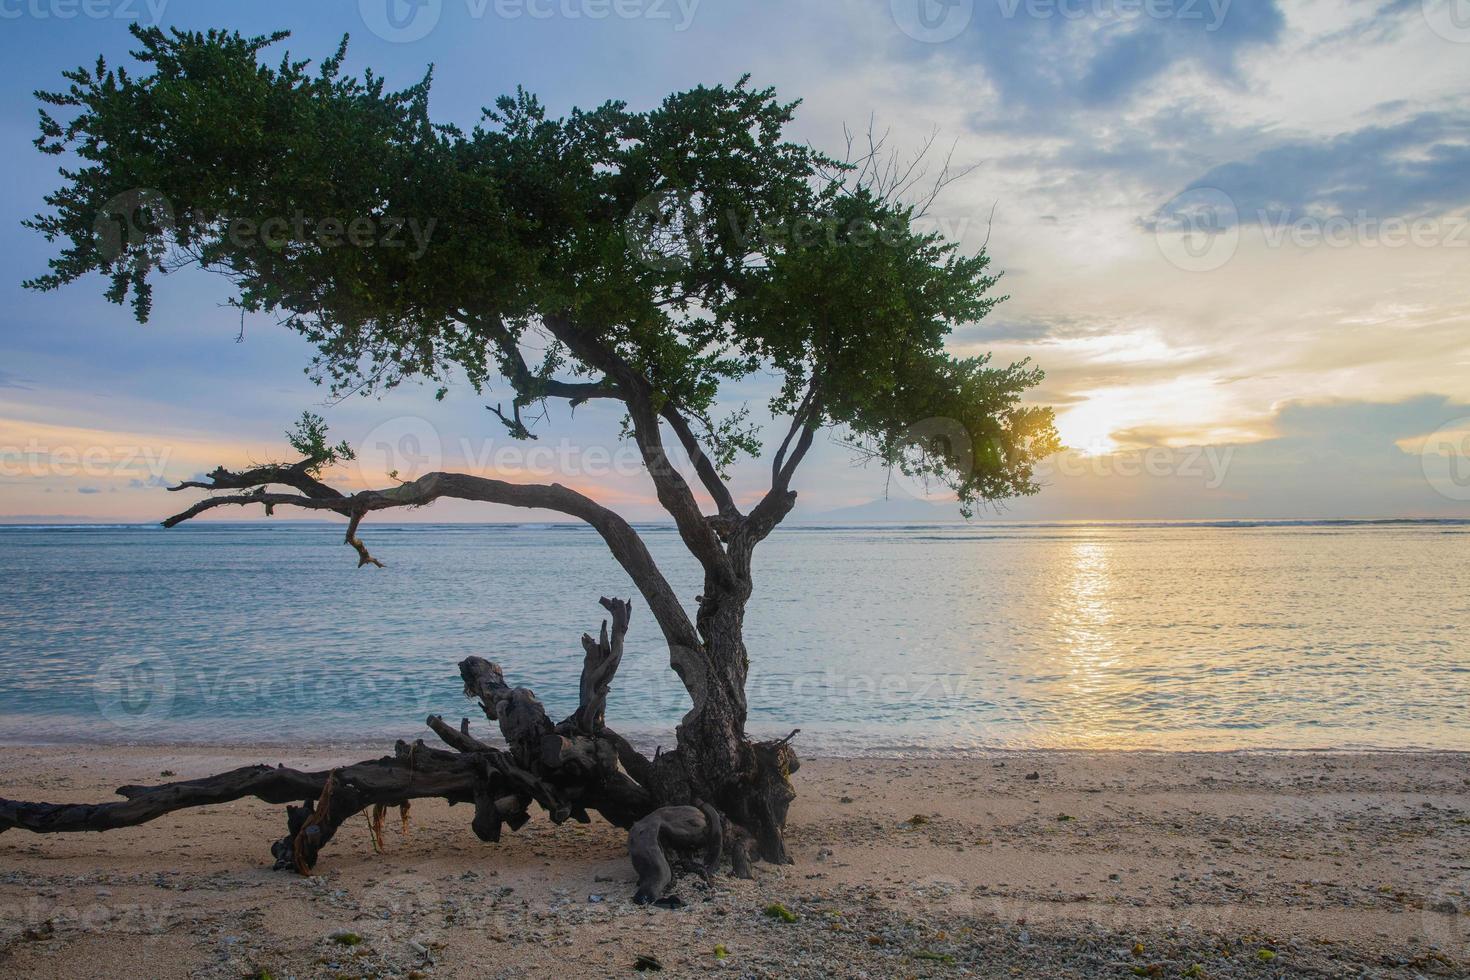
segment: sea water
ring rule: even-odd
[[[750,729],[781,736],[799,726],[806,751],[842,754],[925,752],[1030,746],[1169,749],[1470,747],[1470,521],[893,525],[782,527],[757,550],[748,622]],[[421,725],[426,714],[479,715],[462,694],[455,663],[471,653],[500,662],[511,684],[532,688],[557,719],[575,708],[582,631],[597,632],[601,594],[635,598],[626,652],[607,706],[609,723],[645,745],[672,744],[672,728],[689,705],[647,608],[593,531],[579,525],[365,525],[363,534],[386,568],[359,568],[338,524],[280,523],[0,528],[0,739],[13,742],[328,741],[431,736]],[[691,611],[702,579],[671,526],[645,525],[639,531]]]

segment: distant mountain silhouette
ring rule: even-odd
[[[900,492],[895,492],[889,497],[876,499],[865,503],[812,514],[804,514],[799,511],[793,516],[797,520],[813,521],[862,522],[913,522],[918,523],[957,522],[962,521],[957,501],[932,501],[916,499]]]

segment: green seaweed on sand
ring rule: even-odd
[[[785,923],[795,923],[799,917],[781,902],[772,902],[764,908],[764,913],[767,917],[779,920]]]

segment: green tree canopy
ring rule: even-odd
[[[713,417],[720,383],[766,371],[778,381],[769,409],[793,421],[772,476],[781,492],[815,429],[839,425],[858,450],[948,483],[964,505],[1034,492],[1033,463],[1058,448],[1050,410],[1021,403],[1042,374],[1027,363],[993,367],[986,357],[957,358],[944,349],[953,328],[982,318],[997,301],[988,255],[963,256],[955,243],[917,227],[918,210],[873,168],[833,159],[786,137],[796,106],[746,80],[676,93],[645,113],[614,101],[555,120],[525,91],[499,98],[472,130],[432,122],[429,77],[398,92],[369,70],[357,78],[343,72],[346,43],[316,67],[287,55],[272,67],[265,50],[285,37],[136,29],[138,72],[102,63],[67,73],[67,90],[42,94],[41,150],[81,158],[30,225],[64,247],[33,286],[49,290],[96,271],[108,277],[107,297],[148,319],[155,276],[191,262],[227,275],[242,310],[275,315],[316,345],[310,372],[337,392],[376,391],[410,380],[509,388],[510,408],[499,413],[514,436],[533,437],[524,409],[549,398],[623,400],[646,449],[661,418],[686,446],[721,510],[734,508],[716,484],[732,459],[761,445],[742,417]],[[914,425],[935,417],[954,421],[969,438],[915,439]],[[549,341],[543,354],[528,359],[524,342],[532,330]]]

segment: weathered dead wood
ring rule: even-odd
[[[431,714],[425,724],[449,749],[399,741],[393,755],[330,770],[305,772],[278,766],[250,766],[207,777],[152,785],[127,785],[116,790],[123,800],[93,804],[55,804],[0,800],[0,831],[17,828],[39,833],[102,831],[138,825],[184,808],[218,804],[249,797],[287,806],[287,834],[270,845],[275,867],[310,874],[322,851],[347,821],[360,812],[365,815],[375,850],[382,849],[382,827],[388,806],[400,806],[406,833],[408,804],[414,799],[435,797],[474,805],[471,829],[481,841],[498,841],[506,825],[517,830],[530,819],[530,806],[537,803],[556,824],[572,818],[587,823],[593,810],[618,827],[630,828],[630,855],[639,874],[639,901],[654,901],[667,889],[679,858],[696,849],[704,855],[700,873],[709,876],[726,851],[737,874],[750,875],[749,856],[760,845],[747,829],[710,806],[688,798],[689,781],[678,777],[676,752],[651,762],[605,724],[605,705],[622,655],[632,607],[627,600],[603,598],[600,602],[611,615],[596,640],[585,635],[579,708],[559,724],[553,724],[532,690],[509,685],[499,664],[468,656],[458,665],[466,692],[499,727],[504,749],[473,735],[467,718],[456,727]],[[742,805],[761,818],[783,820],[789,797],[767,785],[751,785],[752,799]],[[765,760],[794,768],[794,754],[784,742],[754,747]]]
[[[0,799],[0,831],[17,828],[39,833],[102,831],[139,825],[180,809],[218,804],[251,797],[273,804],[320,800],[330,777],[338,788],[337,798],[348,796],[361,802],[357,809],[376,803],[396,805],[415,798],[440,797],[457,803],[471,800],[475,781],[467,762],[451,753],[418,753],[401,742],[398,754],[337,769],[313,772],[262,765],[244,767],[208,777],[149,786],[123,786],[117,792],[124,800],[94,804],[31,803]]]
[[[598,532],[643,597],[668,646],[670,665],[687,689],[693,706],[677,727],[675,749],[653,764],[604,727],[605,681],[617,670],[627,610],[604,603],[613,618],[596,640],[584,637],[585,658],[578,712],[555,726],[532,692],[509,686],[488,661],[471,662],[466,685],[506,736],[506,750],[518,768],[561,790],[542,797],[566,798],[569,784],[615,784],[605,815],[619,822],[635,820],[644,805],[634,786],[660,803],[685,804],[701,797],[753,831],[762,858],[789,861],[784,842],[784,818],[792,792],[790,773],[796,770],[795,752],[755,745],[745,736],[748,657],[743,638],[743,614],[752,589],[751,552],[791,510],[797,496],[789,484],[823,419],[820,374],[815,371],[773,463],[771,488],[746,515],[737,507],[710,460],[700,450],[690,421],[708,422],[653,396],[647,382],[611,348],[564,316],[545,317],[545,328],[603,376],[600,381],[563,392],[570,398],[614,396],[627,403],[634,437],[663,504],[674,518],[681,539],[702,566],[706,576],[693,621],[630,523],[582,493],[558,484],[515,484],[470,474],[435,472],[383,489],[346,494],[317,480],[311,460],[232,472],[221,468],[204,480],[181,485],[214,493],[163,522],[170,528],[221,506],[287,507],[338,514],[347,519],[346,540],[363,564],[380,564],[358,534],[364,519],[383,510],[421,507],[444,498],[553,510],[584,521]],[[667,425],[685,446],[719,513],[704,515],[685,480],[668,460],[659,426]],[[573,816],[597,806],[572,800],[565,813]]]
[[[599,602],[612,614],[612,628],[610,636],[607,620],[602,623],[599,639],[595,640],[586,633],[582,638],[585,654],[581,676],[579,708],[566,722],[576,731],[591,736],[599,735],[604,726],[604,711],[612,679],[620,664],[623,653],[624,639],[631,618],[631,604],[626,601],[602,597]]]
[[[690,807],[662,807],[638,821],[628,833],[628,853],[638,874],[638,890],[634,894],[634,902],[641,906],[664,900],[672,882],[675,865],[692,869],[707,881],[720,869],[720,859],[728,852],[737,877],[751,877],[747,848],[748,835],[742,835],[724,816],[708,804],[701,802]],[[692,861],[696,854],[699,862]]]
[[[638,888],[633,900],[639,905],[648,905],[662,898],[673,882],[673,869],[669,862],[670,852],[677,855],[708,848],[714,839],[714,857],[719,858],[719,817],[712,818],[697,807],[662,807],[637,822],[628,833],[628,853],[638,874]],[[713,873],[714,868],[706,864],[706,873]]]

